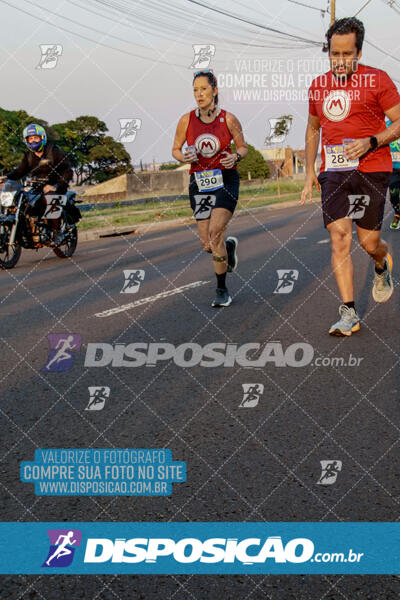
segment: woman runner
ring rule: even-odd
[[[172,154],[178,161],[191,164],[189,189],[190,203],[197,223],[200,240],[206,252],[211,253],[217,280],[216,296],[211,305],[215,307],[229,306],[232,301],[226,286],[226,273],[235,270],[238,262],[237,257],[238,240],[232,236],[225,239],[225,232],[234,212],[237,203],[239,191],[239,177],[236,166],[239,161],[247,155],[247,148],[240,123],[234,115],[218,107],[218,91],[216,78],[211,70],[195,71],[193,82],[193,91],[198,108],[182,116],[177,127]],[[232,154],[230,147],[232,139],[236,147],[236,152]],[[183,153],[182,148],[186,141],[188,146]]]

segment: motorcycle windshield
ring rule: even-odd
[[[21,189],[22,185],[18,182],[13,180],[6,180],[6,181],[1,189],[2,192],[17,192]]]

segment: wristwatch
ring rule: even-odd
[[[370,139],[370,143],[372,151],[375,151],[378,147],[378,141],[376,137],[374,136],[372,136],[368,139]]]
[[[236,152],[236,156],[237,156],[236,160],[236,164],[242,159],[242,155],[241,157],[240,153]]]

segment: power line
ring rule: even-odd
[[[328,9],[322,9],[306,4],[303,3],[296,0],[288,0],[289,2],[294,3],[298,5],[316,10],[324,15],[327,10]]]
[[[239,16],[206,4],[197,0],[186,0],[191,3],[198,5],[211,11],[216,12],[223,15],[228,17],[251,25],[259,28],[286,36],[299,41],[306,42],[311,44],[320,46],[322,42],[319,42],[300,37],[277,29],[262,25]]]
[[[170,66],[174,66],[187,69],[187,65],[176,64],[159,59],[155,59],[149,56],[145,56],[115,47],[100,41],[78,33],[59,25],[54,24],[50,21],[47,21],[48,24],[58,29],[96,44],[116,51],[126,55],[156,63],[166,64]],[[263,29],[274,31],[289,37],[308,42],[311,46],[320,45],[320,43],[286,33],[276,29],[267,27],[262,25],[258,25],[229,13],[216,9],[196,0],[186,0],[192,3],[196,4],[238,20],[261,27]],[[37,20],[43,21],[42,18],[23,9],[14,5],[6,0],[0,0],[0,2]],[[366,39],[365,42],[395,61],[400,62],[400,59],[393,55]],[[109,35],[120,41],[132,43],[112,35],[88,26],[84,26],[98,33],[105,35]],[[64,18],[76,24],[77,22],[57,14],[34,3],[30,2],[36,6],[61,18]],[[399,80],[392,78],[394,81],[399,82]],[[253,46],[259,47],[257,44]]]
[[[24,0],[28,3],[39,8],[44,11],[49,13],[59,18],[64,19],[72,23],[90,30],[105,36],[110,37],[124,43],[132,44],[132,41],[121,38],[112,34],[95,28],[60,14],[53,11],[46,7],[41,6],[41,5],[36,3],[31,0]],[[148,47],[141,44],[133,43],[136,45],[144,49],[148,49]],[[74,2],[71,3],[75,4]]]
[[[300,31],[303,34],[309,35],[313,35],[314,33],[315,32],[310,33],[310,32],[303,29],[302,28],[287,22],[282,19],[280,15],[279,16],[279,22],[281,25],[285,25],[290,28],[296,30]],[[248,4],[244,4],[239,0],[235,0],[235,6],[239,6],[243,8],[247,11],[248,11]],[[269,13],[261,12],[258,13],[258,19],[262,16],[270,17]]]
[[[178,35],[182,30],[182,26],[186,25],[189,17],[191,23],[197,18],[203,20],[203,15],[194,15],[190,14],[185,10],[169,4],[166,10],[165,2],[158,2],[158,0],[152,0],[145,5],[145,12],[141,13],[139,5],[136,10],[131,10],[132,0],[127,4],[120,0],[91,0],[98,5],[105,6],[108,10],[117,11],[118,15],[122,14],[134,17],[136,26],[138,26],[138,18],[142,19],[139,27],[143,27],[144,22],[149,23],[151,27],[151,33],[154,34],[154,28],[161,28],[161,35],[167,31],[171,31],[175,30]],[[297,46],[280,45],[276,40],[282,39],[287,43],[289,35],[282,31],[282,34],[274,35],[271,41],[275,41],[277,49],[278,48],[291,49],[299,47],[300,41],[295,39]],[[226,33],[226,23],[215,21],[213,24],[213,30],[220,41],[224,41],[223,37]],[[248,36],[254,34],[248,27],[245,31],[246,37],[242,42],[252,47],[252,44],[248,42]],[[231,46],[240,43],[240,41],[225,40]],[[233,34],[237,37],[243,32],[239,30],[239,32]],[[164,16],[169,22],[163,21],[160,17]],[[174,27],[174,23],[179,23],[180,19],[182,24]],[[308,45],[304,46],[309,48],[309,41],[303,42]],[[152,10],[156,11],[155,17],[152,14]],[[217,33],[219,28],[222,34]],[[221,15],[226,16],[222,10]]]
[[[245,45],[249,47],[262,48],[270,48],[277,47],[281,49],[295,49],[297,46],[285,44],[277,44],[276,41],[273,45],[263,44],[253,44],[250,42],[244,41],[230,40],[226,40],[226,43],[229,43],[230,46],[235,45]],[[116,22],[110,15],[105,15],[105,16],[86,6],[83,6],[72,0],[69,0],[71,4],[90,13],[109,21]],[[133,21],[129,18],[130,12],[125,13],[125,11],[122,11],[129,16],[125,19],[131,23],[134,22],[137,27],[138,23]],[[179,40],[176,40],[176,37],[170,36],[166,39],[173,39],[177,42],[187,45]],[[128,43],[132,43],[127,40],[122,39],[118,37],[109,35],[114,38]],[[123,22],[119,24],[131,29],[131,26]],[[168,29],[162,22],[162,26],[164,30]],[[141,44],[135,44],[136,45],[147,48]],[[225,40],[220,38],[218,39],[223,42]],[[311,47],[309,44],[303,47]],[[73,21],[75,23],[77,22]]]
[[[52,26],[58,29],[81,38],[91,42],[98,45],[108,48],[127,55],[157,63],[166,64],[169,66],[175,66],[183,68],[187,68],[186,65],[175,64],[170,62],[159,59],[154,59],[150,57],[141,55],[118,48],[97,40],[88,37],[82,34],[77,33],[66,28],[60,25],[57,25],[47,20],[47,24]],[[12,8],[29,16],[43,22],[42,18],[14,5],[6,0],[0,0],[0,2],[7,5]]]
[[[114,16],[116,11],[118,18],[121,14],[128,15],[132,18],[135,26],[142,29],[149,25],[151,34],[154,35],[156,30],[160,31],[157,35],[164,36],[166,32],[171,33],[175,31],[178,38],[182,36],[182,31],[188,24],[192,25],[198,19],[202,19],[203,15],[194,15],[183,9],[175,6],[171,3],[166,7],[164,2],[159,3],[155,0],[149,1],[143,6],[140,4],[132,9],[132,4],[135,0],[129,0],[128,4],[118,0],[91,0],[98,5],[103,6],[112,11]],[[218,38],[223,37],[226,33],[226,27],[225,23],[213,22],[213,32]],[[253,32],[248,28],[246,32],[247,38]],[[238,30],[237,37],[243,32]]]
[[[373,43],[366,39],[365,38],[365,43],[368,44],[374,48],[388,57],[400,63],[400,59],[381,48],[377,45]],[[361,12],[371,1],[372,0],[368,0],[355,14],[354,16],[355,16]],[[387,0],[387,4],[392,8],[394,8],[393,4],[394,4],[395,0]],[[303,6],[307,6],[309,8],[315,8],[308,5],[303,4]],[[399,80],[392,78],[395,81],[399,82]],[[292,2],[295,0],[290,0],[288,1]],[[300,3],[296,1],[295,3]],[[193,0],[189,0],[187,1],[191,1]]]
[[[393,55],[392,55],[386,51],[370,41],[365,39],[365,42],[379,51],[390,58],[398,62],[400,62],[400,59]]]
[[[367,0],[367,1],[354,15],[355,18],[371,1],[372,0]]]

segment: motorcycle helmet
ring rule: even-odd
[[[23,133],[24,142],[30,150],[35,152],[39,152],[43,149],[47,142],[47,136],[44,127],[38,124],[30,124],[24,128]],[[38,142],[29,143],[27,140],[28,137],[33,135],[40,136],[41,140]]]

